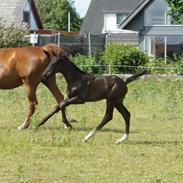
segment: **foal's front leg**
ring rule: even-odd
[[[66,107],[72,104],[80,104],[85,103],[81,100],[83,99],[81,99],[77,96],[78,97],[74,97],[63,100],[59,105],[55,107],[55,109],[44,118],[42,119],[40,123],[39,123],[37,127],[39,127],[44,124],[47,120],[53,116],[54,114],[63,109],[62,114],[63,114],[63,118],[64,122],[66,122],[67,124],[68,121],[66,117],[65,110]],[[68,122],[68,125],[70,125],[69,127],[72,127]]]
[[[64,98],[63,94],[60,91],[56,83],[56,79],[55,75],[51,76],[50,76],[47,81],[43,81],[45,82],[42,81],[43,83],[50,91],[56,100],[59,105],[64,99]],[[66,120],[63,119],[64,125],[67,127],[68,127],[72,126],[68,123],[70,122],[74,122],[77,121],[73,119],[69,117],[69,116],[65,110],[66,119],[67,117],[67,121],[65,124],[64,120],[65,122]],[[62,113],[62,118],[65,118],[63,117],[64,115],[62,111]]]
[[[101,122],[93,131],[89,132],[87,136],[84,137],[83,142],[87,142],[91,137],[94,137],[97,132],[105,125],[111,120],[112,120],[113,116],[113,114],[114,106],[112,102],[108,101],[107,100],[107,105],[105,114]]]

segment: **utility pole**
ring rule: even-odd
[[[31,20],[32,6],[32,0],[29,0],[29,7],[30,5],[29,14],[29,27],[31,30]]]
[[[70,32],[70,12],[68,12],[68,32]]]

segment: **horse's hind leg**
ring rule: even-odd
[[[17,128],[20,130],[25,129],[29,127],[31,118],[35,111],[36,105],[38,104],[36,96],[36,90],[37,86],[32,86],[28,83],[24,82],[25,90],[26,91],[29,103],[29,110],[26,118],[22,125],[21,125]]]
[[[125,134],[120,139],[116,141],[116,144],[119,144],[128,139],[130,128],[130,113],[125,107],[122,102],[121,100],[120,103],[119,101],[115,107],[121,114],[123,117],[125,121]]]
[[[107,101],[107,105],[105,114],[101,122],[96,128],[97,129],[95,129],[88,134],[88,135],[84,137],[83,142],[87,142],[90,138],[94,136],[97,132],[98,131],[111,120],[112,120],[113,116],[114,104],[109,101]]]

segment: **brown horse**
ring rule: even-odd
[[[113,118],[113,111],[115,107],[125,120],[125,133],[120,139],[116,141],[117,144],[122,143],[125,139],[127,141],[130,130],[130,112],[126,108],[123,103],[123,101],[126,95],[128,90],[127,85],[131,82],[135,80],[139,77],[146,73],[146,70],[143,70],[126,79],[124,82],[120,77],[114,75],[106,76],[97,76],[83,72],[73,63],[66,57],[61,56],[53,57],[43,75],[43,79],[46,80],[53,74],[59,72],[63,74],[68,85],[68,98],[64,100],[50,113],[40,122],[38,126],[42,125],[52,116],[60,110],[62,110],[62,113],[66,113],[65,112],[66,107],[72,104],[82,104],[86,102],[92,102],[101,100],[106,98],[106,111],[104,116],[102,120],[99,125],[84,138],[83,141],[86,142],[93,136],[105,125]],[[63,120],[68,122],[64,114],[63,115]]]
[[[36,96],[36,90],[39,84],[42,80],[42,75],[53,55],[57,55],[64,54],[64,50],[55,44],[48,44],[41,47],[28,47],[16,48],[0,49],[0,89],[12,89],[22,85],[24,85],[26,93],[28,98],[29,104],[29,108],[28,113],[25,120],[22,125],[18,127],[19,130],[24,129],[29,127],[31,117],[34,113],[36,105],[38,104]],[[44,84],[50,91],[55,98],[59,104],[64,98],[62,94],[57,87],[55,75],[52,75]],[[71,126],[66,123],[65,124],[67,126]]]

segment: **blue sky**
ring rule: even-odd
[[[75,3],[74,4],[75,7],[77,12],[80,14],[81,18],[83,18],[84,17],[86,13],[91,0],[74,0]]]

